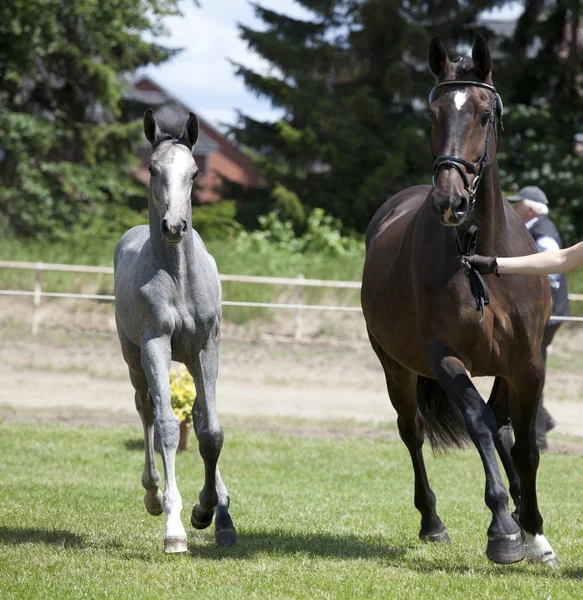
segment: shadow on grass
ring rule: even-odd
[[[130,439],[124,440],[123,444],[125,449],[129,451],[144,451],[145,447],[144,438],[134,438]]]
[[[213,560],[251,559],[259,554],[286,555],[305,554],[306,556],[342,559],[382,559],[388,566],[401,568],[429,575],[437,572],[464,575],[475,573],[477,568],[482,570],[489,576],[507,577],[519,575],[558,579],[583,579],[583,568],[560,569],[556,570],[523,562],[507,565],[498,565],[489,561],[483,555],[483,564],[479,567],[472,561],[461,559],[454,565],[452,559],[444,555],[451,546],[447,545],[439,545],[435,547],[435,555],[429,558],[420,558],[415,552],[423,542],[397,545],[384,544],[381,540],[369,540],[355,536],[318,534],[314,535],[294,535],[281,531],[264,531],[240,535],[235,546],[228,548],[220,548],[209,538],[196,533],[189,540],[188,548],[190,555],[194,558]]]
[[[565,572],[571,579],[583,579],[583,567],[579,567],[581,568],[574,568],[566,569]]]
[[[197,533],[194,538],[189,539],[189,552],[193,557],[213,560],[251,558],[260,553],[272,553],[278,555],[287,555],[302,554],[332,558],[347,559],[380,558],[395,560],[402,558],[413,546],[404,545],[399,547],[391,546],[375,540],[368,541],[364,538],[350,535],[333,535],[323,534],[305,535],[291,534],[281,531],[263,531],[265,532],[244,533],[239,536],[237,544],[229,548],[221,548],[214,545],[214,541],[210,544]]]
[[[20,528],[0,527],[0,544],[11,545],[16,545],[29,543],[42,544],[47,544],[69,548],[81,549],[85,547],[81,536],[71,532],[63,530],[46,530],[34,528]]]

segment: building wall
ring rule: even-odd
[[[228,157],[220,152],[211,153],[207,158],[207,165],[205,171],[197,179],[197,187],[199,187],[197,194],[200,201],[204,203],[209,202],[213,202],[221,199],[220,190],[215,189],[221,187],[222,182],[221,176],[245,186],[251,186],[255,183],[251,180],[254,175],[249,173],[243,168]]]

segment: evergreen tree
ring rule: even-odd
[[[425,116],[427,96],[434,82],[426,66],[427,47],[432,36],[438,32],[449,49],[472,43],[476,29],[468,26],[482,10],[501,3],[483,0],[475,2],[450,1],[354,0],[297,0],[314,15],[310,20],[294,19],[254,4],[255,12],[266,25],[262,32],[240,25],[241,36],[251,48],[272,66],[266,75],[237,64],[236,69],[248,87],[285,113],[278,122],[260,122],[242,114],[233,131],[236,139],[262,156],[259,162],[268,189],[287,189],[309,207],[321,207],[341,219],[346,226],[363,230],[374,212],[388,196],[407,186],[431,181],[431,153]]]
[[[179,14],[177,0],[99,0],[4,0],[0,12],[0,203],[1,225],[24,235],[63,235],[74,225],[87,222],[93,215],[102,213],[112,222],[119,216],[119,208],[138,188],[128,173],[140,131],[140,123],[125,123],[120,108],[123,80],[121,76],[150,63],[157,64],[173,56],[176,51],[144,40],[145,36],[153,38],[163,32],[160,21],[163,16]]]
[[[505,121],[508,134],[502,146],[501,161],[503,184],[518,187],[535,184],[544,189],[550,201],[553,216],[560,228],[565,242],[578,241],[583,233],[583,158],[575,152],[575,136],[583,133],[583,2],[579,0],[526,0],[524,12],[518,21],[515,36],[502,46],[507,58],[499,74],[509,109]]]

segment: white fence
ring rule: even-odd
[[[360,306],[308,305],[303,303],[304,287],[311,287],[354,289],[360,289],[362,283],[355,281],[345,281],[306,279],[302,274],[294,278],[220,274],[221,281],[226,281],[244,283],[295,286],[296,290],[296,303],[275,303],[232,301],[222,301],[223,306],[261,307],[277,309],[290,309],[295,311],[294,318],[294,339],[300,340],[302,335],[301,318],[302,310],[312,310],[361,312]],[[28,270],[35,270],[34,290],[29,291],[21,290],[0,290],[0,295],[17,296],[33,296],[32,334],[36,334],[38,330],[38,309],[42,297],[87,299],[91,300],[112,301],[116,298],[112,295],[47,292],[42,291],[42,271],[90,273],[113,275],[113,267],[108,267],[45,263],[41,262],[0,261],[0,268]],[[583,322],[583,317],[551,317],[553,321]],[[583,301],[583,294],[569,294],[569,301]]]

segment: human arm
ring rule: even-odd
[[[505,274],[519,273],[524,274],[542,274],[565,273],[575,269],[583,267],[583,241],[568,248],[555,250],[550,250],[520,257],[488,257],[477,255],[463,258],[466,263],[484,274],[490,273]]]

